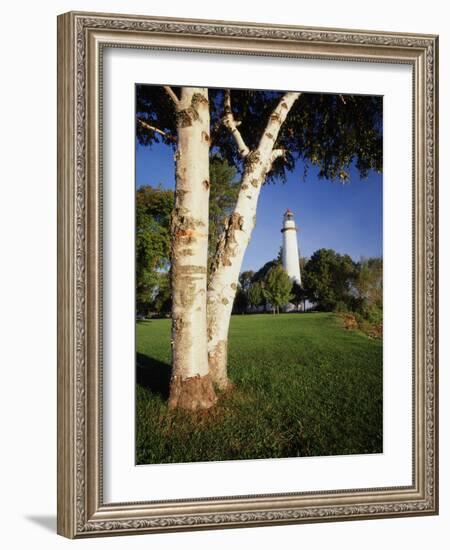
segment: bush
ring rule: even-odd
[[[349,311],[347,304],[342,301],[338,301],[335,306],[334,311],[337,313],[345,313]]]
[[[343,319],[344,328],[348,330],[353,330],[357,328],[358,328],[358,323],[357,319],[355,315],[351,313],[345,313],[341,315],[342,321]]]
[[[383,327],[382,323],[377,324],[373,323],[371,323],[367,320],[363,320],[359,325],[360,330],[365,333],[371,338],[378,339],[382,337],[383,331]]]
[[[363,314],[358,312],[341,312],[339,315],[342,320],[344,328],[347,330],[352,330],[359,329],[371,338],[380,339],[383,333],[382,311],[377,308],[372,308]]]

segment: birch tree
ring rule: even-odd
[[[169,406],[192,410],[211,407],[217,400],[209,370],[207,352],[206,309],[208,239],[210,116],[207,88],[182,87],[176,91],[168,86],[163,86],[165,96],[161,97],[161,90],[154,88],[137,96],[137,128],[141,143],[150,144],[159,139],[175,146],[175,202],[171,220],[171,257],[172,325],[172,371],[170,387]]]
[[[176,105],[177,134],[175,207],[173,211],[171,228],[172,238],[171,270],[172,274],[172,331],[173,359],[169,406],[192,410],[211,407],[215,403],[216,398],[209,370],[207,355],[206,308],[208,242],[210,118],[207,88],[182,87],[179,99],[169,87],[167,91]]]

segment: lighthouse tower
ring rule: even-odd
[[[297,235],[297,229],[295,224],[293,212],[289,209],[287,209],[284,215],[283,227],[281,231],[283,234],[282,261],[283,267],[291,279],[301,285],[301,279],[298,248]]]

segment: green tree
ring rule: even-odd
[[[331,249],[318,249],[311,257],[304,268],[303,277],[304,286],[312,300],[316,305],[317,309],[324,311],[332,311],[338,308],[351,306],[352,296],[351,290],[356,274],[356,265],[349,255],[342,255]]]
[[[367,320],[374,323],[380,323],[382,320],[383,296],[383,263],[381,258],[370,258],[368,259],[362,259],[356,266],[356,275],[353,282],[353,286],[355,297],[355,309]]]
[[[155,312],[160,316],[165,316],[169,314],[171,310],[172,302],[170,284],[170,277],[168,272],[161,272],[157,274],[157,290],[153,300],[151,304],[151,309]]]
[[[252,284],[259,283],[261,288],[262,297],[260,305],[262,304],[267,305],[265,296],[262,290],[263,284],[269,270],[275,266],[282,266],[281,260],[281,256],[279,253],[277,259],[275,259],[265,263],[259,270],[255,272],[252,278]]]
[[[252,282],[248,289],[247,294],[249,305],[255,308],[263,304],[264,298],[261,283],[257,282]]]
[[[292,297],[290,301],[295,305],[297,310],[298,310],[302,304],[305,310],[305,303],[309,298],[309,294],[307,290],[296,282],[294,282],[292,289]]]
[[[242,314],[246,313],[248,306],[248,298],[247,294],[241,286],[239,285],[235,295],[235,299],[233,305],[233,313]]]
[[[242,272],[239,276],[239,283],[244,291],[247,293],[252,283],[254,275],[255,275],[254,271],[250,270]]]
[[[303,256],[300,256],[299,260],[300,272],[302,273],[308,261],[308,258]]]
[[[138,314],[145,315],[149,313],[152,303],[158,291],[158,286],[160,282],[159,272],[168,269],[170,252],[170,218],[173,206],[173,192],[147,185],[139,188],[136,193],[136,309]]]
[[[277,258],[268,262],[255,273],[254,274],[252,278],[252,283],[265,281],[264,280],[268,272],[272,267],[277,266],[281,266],[281,259]]]
[[[209,211],[208,263],[208,267],[210,271],[214,261],[219,238],[223,231],[224,224],[234,208],[239,190],[239,181],[236,179],[237,171],[235,167],[229,164],[227,160],[222,159],[219,155],[215,154],[210,159],[210,188]]]
[[[288,303],[292,297],[291,293],[293,284],[291,280],[281,265],[275,265],[268,271],[263,283],[262,291],[267,301],[269,301],[273,309],[273,313],[279,313],[279,309]]]

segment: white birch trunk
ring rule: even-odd
[[[207,351],[206,308],[207,273],[209,177],[210,120],[207,88],[194,88],[184,87],[179,100],[170,88],[166,90],[175,102],[177,113],[177,134],[175,207],[172,216],[171,230],[172,234],[171,269],[172,291],[172,346],[173,362],[169,402],[169,406],[192,410],[211,407],[215,402],[216,397],[209,371]]]
[[[284,155],[284,151],[274,148],[281,126],[300,93],[287,92],[282,98],[270,117],[257,149],[253,151],[246,151],[229,109],[226,124],[232,131],[246,164],[235,209],[230,217],[219,242],[215,263],[208,290],[208,353],[210,372],[214,383],[219,389],[226,390],[230,385],[227,373],[227,356],[229,324],[243,258],[256,221],[256,210],[261,187],[276,158]]]

